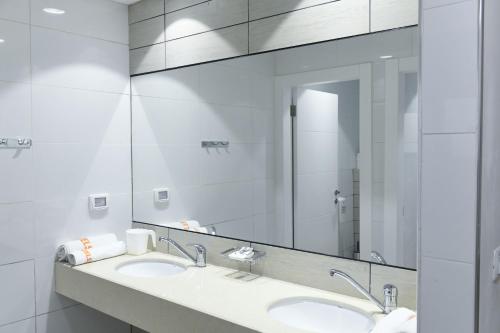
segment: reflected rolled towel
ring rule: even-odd
[[[254,256],[254,252],[253,248],[249,247],[242,247],[242,248],[233,252],[229,254],[229,258],[236,260],[243,260],[250,259]]]
[[[89,249],[83,249],[79,250],[69,253],[67,257],[68,261],[71,265],[79,265],[92,262],[109,258],[121,255],[126,253],[126,246],[123,241],[118,242]]]
[[[205,227],[201,227],[199,222],[195,220],[182,220],[184,221],[168,223],[164,224],[166,226],[172,228],[180,229],[202,233],[208,233],[208,229]]]
[[[64,261],[70,253],[85,249],[95,248],[93,247],[112,244],[118,242],[117,236],[111,233],[97,236],[89,237],[84,237],[78,240],[69,241],[58,247],[57,251],[56,256],[57,261]]]
[[[417,333],[417,328],[416,313],[408,309],[404,308],[398,308],[379,321],[374,328],[371,333]]]

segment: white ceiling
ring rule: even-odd
[[[128,5],[141,1],[139,0],[112,0],[112,1]]]

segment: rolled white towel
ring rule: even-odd
[[[163,225],[172,228],[180,229],[202,233],[208,233],[208,229],[205,227],[201,227],[199,222],[195,220],[182,220],[184,221],[177,222],[167,223]]]
[[[417,321],[416,317],[413,318],[405,322],[398,327],[397,330],[398,333],[417,333]]]
[[[107,245],[112,244],[117,242],[118,240],[115,234],[110,233],[91,237],[84,237],[78,240],[69,241],[58,247],[57,251],[56,256],[57,261],[62,261],[66,260],[69,253],[78,251],[80,250],[93,248],[97,246]]]
[[[121,255],[126,252],[126,247],[125,242],[118,242],[89,249],[83,249],[72,252],[68,254],[68,262],[72,265],[79,265],[87,263],[101,260]]]
[[[398,308],[379,321],[374,328],[371,333],[417,333],[416,317],[416,313],[408,309],[404,308]]]

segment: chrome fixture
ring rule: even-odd
[[[387,265],[387,263],[383,256],[378,252],[376,251],[372,251],[370,254],[370,255],[374,262],[381,264]]]
[[[251,257],[245,258],[244,257],[240,258],[231,257],[230,254],[241,250],[245,248],[242,247],[232,247],[220,253],[222,256],[228,258],[226,259],[242,262],[251,264],[255,264],[258,260],[264,258],[267,252],[256,250],[252,248],[253,255]]]
[[[29,149],[32,145],[32,139],[30,138],[21,137],[15,138],[10,138],[0,137],[0,148],[21,149]]]
[[[340,277],[351,284],[351,285],[368,299],[380,308],[384,314],[388,314],[397,308],[397,298],[398,292],[397,287],[391,284],[386,284],[384,287],[384,304],[381,303],[373,296],[362,286],[351,277],[347,274],[339,270],[331,269],[330,272],[330,276],[333,277],[337,276]]]
[[[343,239],[341,233],[341,214],[345,214],[346,210],[346,207],[345,202],[346,198],[340,195],[341,191],[337,189],[334,192],[334,203],[337,207],[337,241],[338,253],[340,256],[344,256],[344,252]]]
[[[201,143],[201,147],[204,148],[228,148],[229,146],[229,141],[202,141]]]
[[[43,11],[46,13],[54,15],[61,15],[65,14],[65,10],[56,8],[52,8],[46,7],[48,8],[43,8]]]
[[[176,242],[172,239],[165,237],[159,237],[159,242],[163,242],[167,243],[171,245],[184,256],[189,259],[194,263],[196,267],[206,267],[206,256],[207,250],[203,245],[199,244],[188,244],[188,246],[192,246],[195,250],[196,254],[196,257],[194,257],[185,250]]]
[[[335,197],[334,202],[336,205],[340,205],[343,209],[345,206],[345,202],[346,198],[342,196],[340,196],[341,193],[338,189],[334,191],[334,195]]]

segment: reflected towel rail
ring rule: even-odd
[[[229,147],[229,141],[202,141],[201,143],[201,147],[204,148],[225,148]]]

